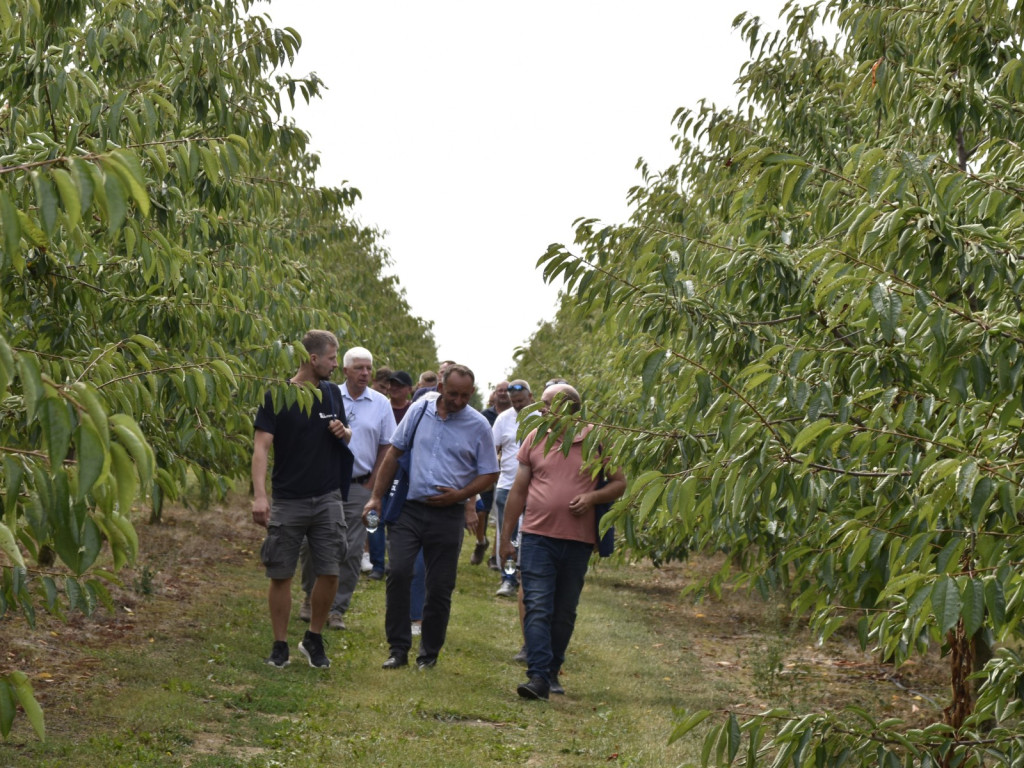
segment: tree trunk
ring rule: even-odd
[[[951,693],[951,701],[948,707],[944,709],[944,718],[946,723],[957,729],[961,728],[967,717],[972,713],[973,697],[969,679],[973,669],[974,649],[973,640],[966,635],[962,617],[947,635],[950,647]]]

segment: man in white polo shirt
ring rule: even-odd
[[[517,454],[519,447],[518,431],[520,411],[534,401],[528,381],[516,379],[507,385],[511,408],[505,410],[498,415],[492,427],[492,432],[496,450],[499,457],[500,474],[496,487],[494,502],[497,519],[497,535],[496,540],[500,540],[506,502],[518,470],[518,461]],[[515,575],[502,573],[502,579],[496,594],[500,596],[513,597],[517,595],[518,583]]]
[[[347,420],[352,432],[349,448],[354,456],[351,485],[344,506],[347,529],[347,553],[340,565],[337,591],[327,621],[328,629],[342,630],[346,628],[344,618],[360,576],[360,567],[366,539],[366,529],[362,521],[362,509],[369,499],[378,467],[389,446],[396,424],[390,400],[370,387],[373,371],[373,355],[364,347],[353,347],[346,352],[343,359],[344,383],[340,387]],[[306,588],[306,568],[304,562],[303,581]]]

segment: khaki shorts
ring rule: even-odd
[[[344,557],[346,549],[346,525],[344,516],[341,490],[325,495],[301,499],[273,499],[266,537],[261,548],[260,557],[269,578],[277,580],[291,579],[295,573],[302,541],[308,539],[311,562],[314,574],[336,576],[339,572],[339,561]]]

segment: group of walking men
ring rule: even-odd
[[[493,488],[499,533],[495,553],[499,562],[518,556],[522,584],[519,588],[528,679],[516,689],[523,698],[547,699],[551,691],[561,692],[558,676],[575,622],[576,608],[588,564],[597,542],[596,506],[614,501],[626,488],[621,472],[610,472],[598,482],[584,467],[581,442],[591,428],[579,429],[567,451],[534,444],[535,430],[519,445],[516,439],[520,411],[533,400],[527,382],[506,384],[511,407],[502,408],[492,423],[468,404],[475,392],[475,376],[467,366],[443,363],[437,383],[397,406],[371,386],[373,371],[372,353],[360,346],[346,351],[342,363],[345,382],[336,386],[329,380],[338,366],[338,341],[330,331],[312,330],[301,340],[309,356],[289,382],[319,390],[310,408],[281,405],[268,392],[256,415],[252,470],[254,523],[268,527],[260,555],[270,581],[268,599],[274,642],[268,663],[279,668],[289,664],[287,628],[291,610],[292,580],[301,556],[303,589],[307,597],[300,612],[310,625],[297,647],[312,667],[330,667],[322,636],[324,627],[341,630],[358,580],[366,542],[368,515],[380,513],[404,454],[408,454],[409,491],[397,520],[388,523],[385,630],[390,650],[383,669],[408,667],[412,646],[411,595],[417,560],[423,557],[425,590],[416,667],[434,668],[445,640],[465,529],[478,533],[472,562],[479,563],[486,548],[486,520],[478,521],[476,500]],[[577,390],[561,380],[544,389],[542,411],[554,407],[576,414],[581,404]],[[412,383],[407,373],[392,372],[399,389]],[[499,594],[515,593],[514,576],[500,585]],[[268,498],[266,477],[273,449],[272,494]]]

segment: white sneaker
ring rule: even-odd
[[[372,570],[372,566],[370,558],[369,553],[364,551],[362,555],[361,564],[361,572],[366,573],[370,572]]]
[[[496,596],[517,596],[517,589],[513,582],[504,579],[496,592]]]

